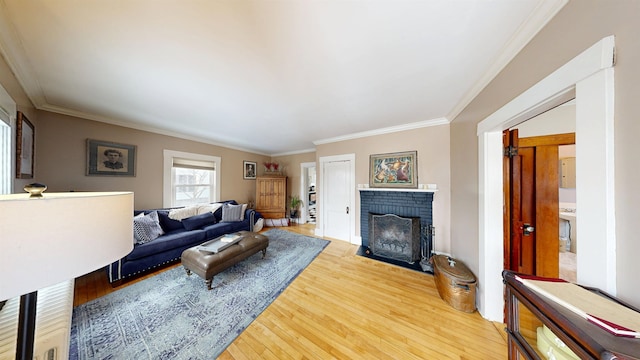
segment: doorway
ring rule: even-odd
[[[577,282],[577,251],[578,253],[577,220],[576,183],[577,176],[575,172],[576,152],[576,145],[559,146],[560,187],[559,190],[559,208],[560,212],[559,216],[560,220],[559,227],[560,248],[559,259],[559,278],[572,282]]]
[[[306,162],[301,164],[301,171],[300,198],[304,202],[304,206],[301,209],[302,213],[300,219],[300,223],[308,223],[315,224],[317,215],[316,212],[316,162]]]
[[[509,200],[505,202],[504,252],[505,268],[525,274],[557,278],[560,274],[560,257],[562,250],[560,246],[559,225],[559,192],[560,182],[559,147],[575,143],[575,134],[571,133],[525,137],[519,136],[519,129],[505,131],[506,148],[505,152],[504,197]],[[537,122],[535,118],[528,121]]]
[[[505,269],[510,269],[521,273],[549,277],[561,277],[566,280],[576,282],[576,267],[575,246],[573,252],[566,251],[570,241],[569,227],[573,225],[575,239],[575,222],[569,225],[563,218],[564,210],[571,208],[575,216],[575,163],[567,160],[575,160],[575,145],[576,111],[575,101],[571,100],[515,126],[510,129],[511,137],[507,138],[512,146],[509,157],[505,157],[505,170],[511,176],[505,176],[505,199],[510,199],[505,205],[505,222],[504,235]],[[564,162],[574,164],[572,173],[562,170]],[[568,186],[573,186],[573,189],[563,189]]]
[[[589,146],[576,146],[577,159],[576,173],[580,181],[576,184],[577,202],[582,209],[579,224],[580,251],[577,255],[578,282],[599,288],[615,296],[616,292],[615,216],[614,165],[614,73],[613,68],[615,43],[614,36],[603,39],[511,101],[477,125],[479,164],[478,184],[479,228],[479,266],[478,309],[484,318],[502,322],[504,305],[502,280],[500,275],[503,264],[503,182],[501,177],[491,177],[490,174],[502,173],[502,131],[575,97],[576,101],[576,135],[581,143]]]

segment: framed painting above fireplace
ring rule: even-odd
[[[417,151],[401,152],[370,155],[369,187],[380,188],[418,188],[417,175]]]

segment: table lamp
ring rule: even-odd
[[[38,290],[85,274],[105,266],[123,257],[133,249],[133,202],[134,196],[132,192],[94,192],[42,193],[46,186],[38,184],[30,184],[24,188],[33,194],[18,194],[0,195],[0,301],[21,295],[17,340],[16,359],[33,360],[37,294]]]

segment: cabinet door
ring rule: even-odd
[[[257,192],[256,207],[258,209],[271,209],[271,193],[272,183],[267,179],[257,179],[256,182]]]
[[[284,211],[286,202],[286,183],[284,179],[274,179],[273,182],[273,186],[272,191],[273,189],[272,204],[272,209]]]

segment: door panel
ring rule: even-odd
[[[349,212],[352,211],[350,201],[351,196],[349,183],[350,165],[349,161],[336,161],[325,163],[323,171],[323,191],[326,191],[325,202],[323,205],[324,211],[323,210],[324,217],[323,221],[324,227],[324,235],[331,238],[350,241],[350,217]]]
[[[537,225],[535,233],[537,238],[536,261],[536,271],[537,275],[549,277],[559,277],[559,180],[558,157],[558,145],[550,145],[548,146],[535,146],[536,158],[536,217],[535,221]]]
[[[526,148],[518,147],[518,157],[520,164],[520,188],[521,194],[520,199],[520,217],[516,231],[521,240],[521,247],[519,257],[520,262],[517,271],[527,274],[536,274],[536,243],[537,235],[535,218],[536,214],[535,189],[536,184],[535,180],[535,148]],[[528,227],[533,227],[535,231],[525,231]]]
[[[256,179],[257,188],[256,209],[267,209],[271,208],[271,199],[270,195],[272,191],[271,188],[271,182],[267,181],[263,179]]]

